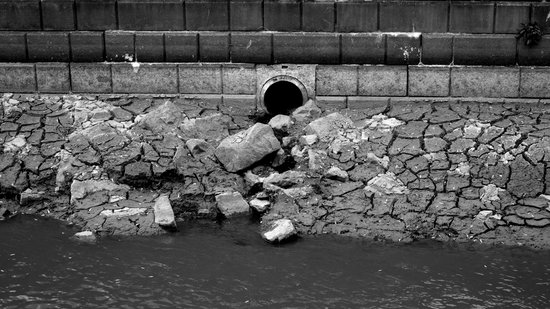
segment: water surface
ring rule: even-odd
[[[550,251],[537,252],[519,248],[467,248],[428,242],[405,245],[391,245],[331,236],[302,239],[283,246],[269,246],[258,237],[256,224],[242,221],[227,222],[220,226],[214,223],[187,223],[177,234],[155,237],[122,239],[104,238],[94,244],[84,244],[69,240],[75,230],[56,221],[25,216],[20,216],[7,222],[0,222],[0,308],[217,308],[221,307],[244,308],[356,308],[360,307],[387,308],[547,308],[550,300]]]

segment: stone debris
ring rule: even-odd
[[[255,198],[249,202],[250,206],[251,207],[257,211],[257,212],[262,213],[268,210],[270,205],[270,203],[268,200],[264,200],[257,198]]]
[[[348,173],[339,168],[335,166],[333,166],[325,173],[325,177],[332,179],[338,180],[344,182],[348,180],[349,178]]]
[[[292,114],[292,118],[299,122],[303,122],[317,118],[321,115],[322,111],[315,103],[314,101],[310,99],[303,105],[297,108]]]
[[[268,124],[275,130],[281,131],[286,133],[293,124],[292,119],[290,116],[280,114],[275,116],[270,120]]]
[[[82,231],[74,234],[73,238],[80,241],[89,242],[95,242],[97,239],[95,235],[92,231]]]
[[[228,137],[222,141],[216,149],[215,154],[218,160],[223,164],[227,171],[234,172],[242,170],[252,165],[272,153],[278,151],[281,147],[280,143],[274,135],[270,126],[263,124],[257,123],[249,129]]]
[[[4,94],[0,99],[0,182],[0,217],[5,218],[18,213],[32,213],[68,221],[95,235],[154,235],[167,232],[159,225],[160,216],[156,204],[170,205],[173,214],[167,222],[198,218],[212,220],[222,216],[249,215],[251,207],[265,224],[281,219],[289,220],[298,235],[334,234],[404,242],[419,239],[454,240],[459,242],[482,241],[486,243],[522,244],[535,248],[550,248],[550,169],[550,107],[535,104],[460,102],[431,102],[424,100],[410,104],[391,104],[375,110],[342,110],[338,113],[324,112],[312,100],[295,111],[292,116],[274,116],[267,125],[264,115],[242,115],[199,98],[113,95],[97,97]]]
[[[265,230],[262,234],[263,238],[269,242],[280,242],[286,240],[295,235],[296,235],[296,231],[293,224],[291,220],[287,219],[278,219],[268,224]]]
[[[156,223],[162,227],[172,229],[178,228],[176,223],[174,214],[168,195],[160,195],[156,200],[153,207],[155,219],[155,223]]]
[[[248,215],[249,213],[249,205],[239,192],[228,192],[226,193],[218,194],[215,198],[217,205],[217,207],[221,214],[228,218],[237,216]]]
[[[365,191],[380,195],[383,194],[389,195],[392,194],[408,194],[409,190],[395,174],[391,172],[388,172],[384,174],[380,174],[372,179],[368,181]]]

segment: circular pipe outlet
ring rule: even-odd
[[[307,91],[301,82],[295,78],[285,75],[279,75],[281,76],[276,76],[268,80],[262,87],[260,93],[260,101],[265,111],[270,114],[275,115],[280,114],[289,115],[292,111],[301,106],[307,101],[308,97]]]

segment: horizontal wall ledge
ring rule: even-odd
[[[228,62],[264,64],[288,63],[337,64],[377,64],[400,65],[436,64],[483,65],[528,65],[545,66],[550,65],[550,35],[545,35],[537,45],[528,47],[513,34],[453,34],[406,32],[379,32],[357,33],[327,32],[284,32],[262,31],[247,32],[201,31],[73,31],[49,32],[45,31],[27,32],[0,31],[0,62],[124,62],[130,59],[142,62]]]
[[[550,5],[543,1],[400,1],[392,0],[370,1],[347,1],[331,0],[315,1],[231,0],[227,1],[213,0],[69,0],[1,0],[0,5],[0,30],[55,30],[153,30],[249,31],[266,30],[277,31],[338,32],[407,31],[473,33],[515,33],[522,23],[537,22],[541,25],[546,25]]]
[[[299,64],[259,65],[240,63],[150,63],[130,62],[76,63],[41,62],[37,63],[0,63],[0,92],[35,93],[125,93],[178,94],[222,96],[239,96],[253,102],[264,83],[274,76],[286,75],[295,79],[302,84],[309,97],[352,97],[356,96],[369,97],[438,97],[531,98],[537,99],[550,98],[550,66],[507,66],[377,65],[321,65]]]

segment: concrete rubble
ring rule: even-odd
[[[312,99],[289,116],[261,117],[238,117],[199,101],[180,98],[115,96],[50,96],[2,94],[0,104],[0,218],[20,213],[44,215],[74,223],[85,232],[81,237],[109,235],[152,235],[166,233],[192,219],[220,219],[254,214],[261,217],[261,235],[270,242],[284,240],[291,235],[337,234],[370,239],[409,242],[418,239],[528,246],[532,248],[550,248],[550,107],[536,104],[457,102],[431,102],[397,103],[378,110],[325,112]]]

